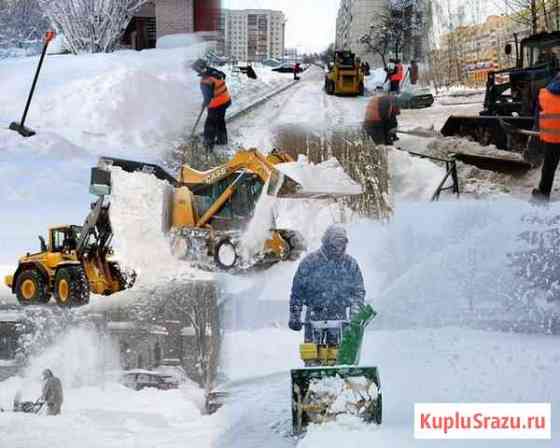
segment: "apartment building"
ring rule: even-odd
[[[361,38],[369,33],[371,28],[382,23],[383,18],[391,14],[391,2],[387,0],[341,0],[336,23],[336,36],[335,45],[337,49],[351,50],[363,60],[367,61],[372,67],[381,66],[381,58],[376,54],[372,53],[367,45],[361,42]],[[407,33],[404,37],[398,57],[407,63],[412,60],[423,61],[427,46],[427,40],[431,22],[429,15],[429,2],[425,0],[410,0],[402,12],[414,27],[409,25]],[[396,55],[388,53],[387,59]]]
[[[220,35],[218,46],[218,51],[229,58],[251,62],[258,62],[270,58],[283,59],[285,47],[285,26],[286,20],[283,12],[279,11],[258,9],[236,10],[223,9],[219,25]]]
[[[439,50],[437,50],[437,64],[442,72],[441,76],[446,82],[451,83],[459,82],[474,86],[482,86],[486,83],[488,72],[513,66],[515,62],[514,55],[506,55],[504,49],[507,42],[512,42],[514,33],[521,39],[529,35],[529,29],[508,16],[493,16],[488,17],[484,23],[459,27],[455,30],[442,36]]]

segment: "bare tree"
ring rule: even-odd
[[[508,14],[510,14],[513,21],[530,29],[532,34],[537,33],[538,31],[538,17],[541,12],[545,18],[545,24],[550,23],[548,13],[545,6],[546,2],[544,1],[530,0],[504,0],[503,4]]]
[[[38,0],[38,1],[46,15],[59,32],[63,33],[70,50],[75,53],[84,52],[96,53],[113,51],[116,47],[130,20],[134,11],[141,7],[148,0]]]
[[[206,391],[210,391],[213,386],[217,373],[222,336],[217,286],[214,281],[173,282],[164,288],[160,287],[131,305],[127,312],[128,318],[141,322],[150,323],[162,323],[169,320],[178,321],[181,329],[193,332],[190,344],[185,346],[182,335],[174,342],[178,345],[173,349],[179,356],[185,369],[191,378],[199,383]]]
[[[386,57],[390,52],[397,59],[401,58],[405,49],[413,46],[415,37],[424,28],[423,16],[418,7],[418,2],[415,0],[391,0],[384,11],[376,15],[375,19],[370,26],[368,33],[360,37],[359,41],[368,48],[370,52],[378,55],[382,60],[384,66],[386,66]]]

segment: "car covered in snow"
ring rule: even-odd
[[[154,388],[164,390],[177,389],[179,386],[179,382],[174,375],[153,371],[139,369],[136,369],[123,372],[120,378],[120,383],[127,387],[138,391],[147,388]]]

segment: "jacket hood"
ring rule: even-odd
[[[560,76],[555,76],[557,77],[553,78],[551,82],[547,85],[546,89],[551,93],[555,95],[560,95]]]
[[[344,254],[345,252],[348,241],[346,230],[342,226],[336,225],[331,225],[326,231],[322,238],[322,245],[321,249],[327,258],[338,258]]]

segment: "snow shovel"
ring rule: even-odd
[[[39,62],[33,81],[31,89],[29,93],[27,101],[22,118],[20,122],[12,122],[9,127],[9,129],[18,132],[21,136],[26,137],[30,137],[36,134],[36,132],[29,128],[25,127],[25,122],[30,105],[36,85],[38,78],[46,53],[47,48],[49,44],[55,37],[55,32],[51,31],[45,32],[43,48]]]

